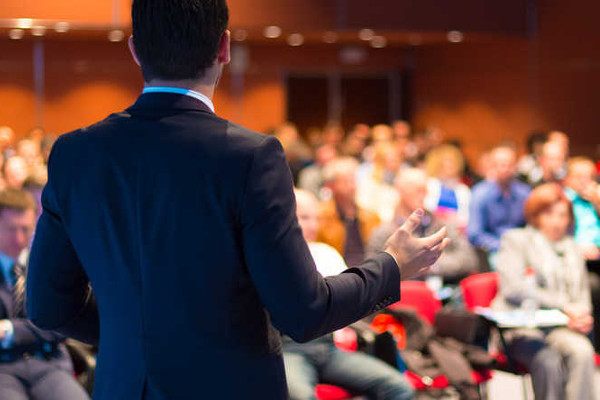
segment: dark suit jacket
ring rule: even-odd
[[[100,341],[94,398],[111,400],[223,398],[287,398],[279,331],[299,341],[307,341],[344,326],[399,299],[399,271],[392,257],[385,253],[336,277],[323,279],[316,269],[296,219],[292,180],[280,143],[274,138],[253,133],[215,116],[199,100],[183,95],[156,93],[142,95],[132,107],[85,129],[61,136],[54,146],[49,163],[49,181],[43,193],[43,212],[38,225],[29,264],[27,309],[30,319],[39,327],[55,330],[88,342]],[[89,294],[88,281],[92,286],[97,308]]]
[[[17,307],[13,289],[7,285],[1,273],[0,276],[0,320],[9,319],[13,325],[14,333],[12,346],[8,349],[0,349],[0,371],[6,373],[11,370],[11,364],[14,357],[12,353],[16,353],[20,354],[25,351],[31,352],[42,347],[44,343],[52,343],[56,345],[59,351],[55,355],[55,361],[59,361],[68,368],[71,368],[71,363],[64,345],[60,344],[65,338],[61,335],[54,332],[41,330],[32,324],[25,316],[22,307]],[[20,271],[16,273],[19,275]],[[11,362],[5,363],[10,360]]]

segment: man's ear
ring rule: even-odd
[[[133,36],[130,36],[128,40],[128,46],[133,59],[138,66],[142,66],[141,65],[139,58],[137,54],[133,40]]]
[[[231,60],[231,52],[230,48],[231,38],[231,34],[229,30],[226,30],[222,36],[219,44],[219,48],[217,56],[217,62],[220,64],[228,64]]]

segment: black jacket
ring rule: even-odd
[[[399,299],[399,271],[392,257],[384,252],[362,266],[323,280],[315,266],[296,220],[292,180],[280,143],[274,138],[253,133],[215,116],[199,101],[185,95],[154,93],[142,95],[130,109],[113,115],[95,125],[63,136],[56,143],[49,160],[49,181],[43,193],[43,211],[34,240],[28,273],[27,308],[31,320],[41,328],[52,329],[91,343],[100,341],[94,398],[112,400],[222,398],[256,398],[285,399],[287,394],[278,330],[299,341],[307,341],[344,326]],[[88,292],[90,282],[98,306]]]

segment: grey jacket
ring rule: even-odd
[[[492,306],[497,309],[506,309],[517,308],[525,298],[527,291],[525,276],[526,268],[530,267],[536,272],[537,290],[535,294],[539,303],[542,308],[556,308],[561,309],[568,304],[578,304],[587,308],[591,311],[591,299],[587,273],[584,260],[573,238],[568,236],[556,243],[551,243],[539,230],[529,226],[524,228],[508,230],[502,238],[497,260],[497,269],[500,275],[500,288]]]
[[[451,240],[450,244],[435,265],[439,268],[439,272],[445,281],[457,281],[469,275],[478,271],[478,259],[475,251],[465,236],[460,234],[455,227],[448,226],[448,236]],[[390,236],[399,228],[404,221],[401,219],[397,219],[391,222],[383,224],[373,232],[366,249],[366,258],[374,257],[378,253],[384,250],[385,244]],[[416,230],[415,234],[420,237],[428,236],[434,233],[444,226],[431,213],[427,213],[422,222],[421,226]]]

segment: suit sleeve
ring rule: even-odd
[[[322,278],[316,269],[315,265],[296,219],[296,208],[291,175],[280,143],[272,137],[266,137],[256,151],[249,171],[242,202],[241,218],[243,250],[247,267],[263,304],[268,312],[275,327],[295,340],[301,342],[308,341],[345,326],[398,300],[399,296],[400,276],[395,260],[388,253],[381,253],[358,267],[349,269],[337,276]]]
[[[49,160],[48,171],[49,180],[42,194],[43,211],[37,225],[27,270],[26,299],[27,316],[40,329],[53,330],[70,337],[92,344],[97,343],[99,326],[97,311],[87,277],[70,240],[62,220],[55,187],[60,159],[60,148],[63,143],[60,139],[55,145]]]

